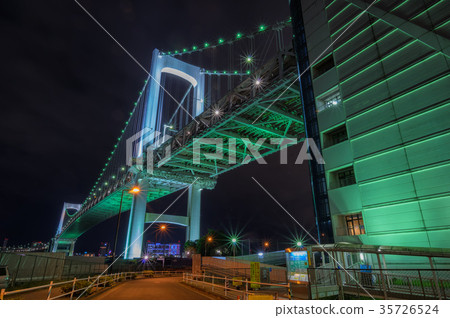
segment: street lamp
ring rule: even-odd
[[[116,250],[118,237],[118,233],[119,231],[121,214],[123,199],[124,192],[128,190],[129,189],[125,189],[121,191],[121,198],[119,208],[118,218],[116,228],[115,239],[114,243],[113,256],[113,261],[115,260],[116,256]],[[137,194],[141,191],[139,187],[135,186],[128,192],[133,194]]]
[[[213,237],[212,236],[208,236],[205,241],[205,257],[207,253],[207,243],[211,243],[213,241]]]
[[[297,247],[302,247],[302,245],[303,245],[301,241],[299,241],[296,243]]]

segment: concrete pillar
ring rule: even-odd
[[[58,248],[58,241],[56,239],[52,238],[52,247],[51,252],[56,253]]]
[[[69,252],[69,256],[73,256],[75,244],[75,240],[73,240],[70,244]]]
[[[186,240],[194,241],[200,239],[200,223],[201,193],[202,189],[196,185],[192,185],[188,191],[188,200],[187,215],[189,219],[189,224],[186,230]]]
[[[141,257],[142,250],[143,234],[145,222],[146,204],[147,191],[143,191],[141,190],[138,194],[134,194],[132,201],[132,204],[130,212],[127,235],[124,257],[126,259],[130,259],[137,258]]]

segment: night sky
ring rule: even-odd
[[[82,202],[94,183],[129,113],[147,75],[71,0],[15,1],[2,1],[0,10],[1,36],[1,129],[1,203],[0,240],[6,237],[14,244],[48,240],[55,234],[63,202]],[[81,2],[104,26],[143,65],[149,69],[151,53],[154,48],[169,50],[224,36],[230,36],[239,30],[252,30],[261,23],[271,24],[289,17],[288,1],[235,0],[221,1],[179,1],[81,0]],[[202,192],[202,231],[212,228],[227,231],[241,231],[246,237],[254,240],[269,239],[273,244],[287,242],[289,234],[302,231],[257,185],[250,177],[255,177],[308,229],[315,228],[307,164],[293,165],[299,148],[289,148],[291,165],[278,165],[278,154],[272,155],[265,166],[253,164],[232,171],[220,177],[216,189]],[[115,219],[110,219],[82,236],[76,244],[76,253],[84,250],[97,251],[101,241],[112,241],[115,228]],[[164,210],[177,195],[173,195],[150,204],[148,210],[155,212]],[[184,229],[173,227],[163,240],[168,241],[184,240]],[[186,198],[182,198],[168,213],[185,214]],[[125,216],[121,234],[123,238],[126,221]],[[145,239],[152,239],[152,228]]]

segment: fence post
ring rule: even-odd
[[[74,277],[72,289],[70,297],[70,300],[74,299],[73,298],[73,296],[76,284],[76,277]]]
[[[53,285],[53,281],[51,281],[50,284],[47,297],[47,300],[50,300],[51,296],[52,287]]]
[[[291,300],[292,300],[292,295],[291,284],[289,281],[288,286],[288,299]]]
[[[433,258],[429,257],[429,260],[433,276],[434,283],[437,291],[437,295],[440,301],[442,299],[440,289],[438,282],[436,273],[433,264],[432,259]]]
[[[0,300],[4,300],[5,289],[1,289],[0,294]]]
[[[226,276],[225,278],[224,285],[224,295],[227,296],[227,285],[228,281]]]
[[[46,263],[43,274],[42,280],[45,280],[45,275],[46,273],[49,260],[49,257],[46,258]]]
[[[248,278],[246,278],[245,294],[245,295],[244,299],[247,300],[248,300]]]
[[[380,276],[382,283],[383,293],[385,301],[386,300],[388,299],[387,297],[387,293],[385,279],[383,274],[383,270],[381,264],[380,256],[377,252],[376,256],[377,256],[378,265],[380,272]]]

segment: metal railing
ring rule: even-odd
[[[75,295],[81,294],[85,291],[87,292],[90,290],[93,294],[103,288],[109,287],[118,282],[141,277],[144,278],[171,277],[180,277],[185,273],[182,271],[159,271],[143,270],[145,271],[133,272],[126,272],[95,276],[81,279],[77,279],[76,277],[72,280],[54,283],[52,280],[49,284],[23,289],[10,291],[3,289],[0,292],[0,300],[4,300],[6,297],[15,295],[24,294],[36,291],[43,291],[47,290],[46,296],[41,298],[48,300],[54,300],[64,298],[69,300],[73,300]],[[53,294],[56,288],[67,287],[71,283],[71,288],[69,287],[70,291],[65,292],[60,289],[57,295]],[[77,284],[82,282],[87,282],[86,286],[77,289]]]
[[[345,270],[333,268],[309,268],[308,272],[312,297],[316,295],[318,299],[321,287],[333,286],[337,286],[338,290],[341,295],[345,293],[359,296],[368,296],[367,292],[374,296],[376,296],[386,299],[392,298],[397,299],[450,299],[450,270],[440,269],[374,269],[366,270],[351,268]]]
[[[291,299],[291,288],[290,283],[284,284],[278,284],[255,282],[247,279],[243,280],[235,278],[212,276],[201,274],[183,273],[183,282],[189,285],[219,296],[227,299],[242,300],[257,299],[258,297],[266,299]]]

